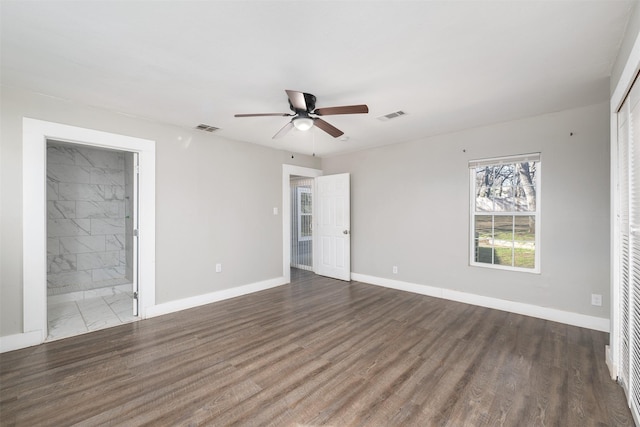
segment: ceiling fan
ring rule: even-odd
[[[274,139],[282,137],[294,127],[299,130],[305,131],[315,126],[326,132],[335,138],[345,134],[342,131],[320,118],[315,116],[368,113],[368,106],[363,104],[359,105],[344,106],[321,108],[315,109],[316,98],[314,95],[297,91],[286,90],[290,108],[294,113],[267,113],[245,114],[235,114],[235,117],[283,116],[294,117],[289,122],[272,137]]]

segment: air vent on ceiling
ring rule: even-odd
[[[219,129],[220,128],[209,125],[204,124],[200,124],[196,126],[196,129],[202,130],[208,132],[213,132],[219,130]]]
[[[384,121],[385,121],[402,116],[406,114],[404,111],[400,110],[392,113],[391,113],[378,117],[379,120]]]

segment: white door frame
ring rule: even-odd
[[[46,148],[47,140],[54,140],[95,147],[134,152],[138,152],[140,169],[139,180],[139,216],[140,220],[139,237],[139,260],[140,312],[141,318],[145,318],[147,309],[155,305],[155,141],[33,119],[24,117],[23,122],[23,296],[23,333],[33,335],[40,334],[40,343],[46,339],[48,326],[47,327],[46,226]]]
[[[300,176],[313,178],[324,175],[322,170],[291,165],[283,164],[282,199],[283,236],[283,275],[286,284],[290,282],[290,268],[291,250],[290,246],[291,234],[291,208],[290,185],[290,180],[292,176]],[[315,264],[315,256],[314,258],[314,266]]]

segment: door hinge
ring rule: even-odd
[[[138,293],[136,290],[133,294],[133,299],[138,299]]]
[[[135,171],[138,175],[140,171],[140,166],[138,165],[136,165],[135,167]]]
[[[133,235],[134,237],[138,237],[139,233],[138,229],[134,229],[133,231]]]

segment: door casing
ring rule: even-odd
[[[283,276],[288,284],[291,278],[290,269],[291,247],[290,249],[291,233],[291,212],[290,181],[292,176],[299,176],[313,178],[317,178],[323,176],[323,171],[321,170],[285,164],[283,166],[282,191],[282,207],[283,229]],[[318,273],[318,256],[315,255],[317,246],[317,239],[316,230],[318,229],[317,222],[318,215],[317,190],[316,185],[314,185],[313,220],[313,236],[314,244],[313,271]],[[348,237],[350,242],[350,220],[349,223]],[[343,275],[342,280],[350,280]],[[347,269],[350,270],[350,262]],[[347,272],[350,277],[350,271]]]
[[[23,318],[23,334],[38,335],[40,344],[46,339],[47,333],[46,230],[46,149],[47,139],[94,147],[134,152],[139,155],[139,191],[138,195],[139,209],[139,255],[138,272],[140,292],[140,317],[145,318],[147,309],[155,305],[155,141],[29,118],[24,117],[23,122]]]

